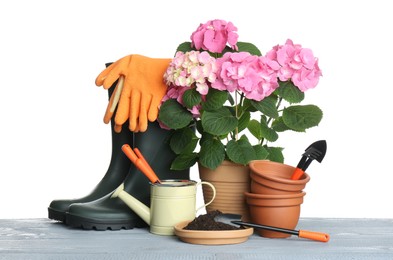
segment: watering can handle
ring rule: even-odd
[[[197,212],[201,209],[211,204],[214,200],[216,196],[216,190],[213,184],[210,183],[205,181],[200,181],[202,182],[198,182],[196,186],[205,184],[206,185],[207,185],[212,189],[213,193],[212,199],[207,203],[206,203],[198,208],[197,208],[196,212]]]

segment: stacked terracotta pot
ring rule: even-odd
[[[291,177],[296,168],[282,163],[280,163],[264,160],[256,160],[249,163],[251,182],[251,192],[245,192],[246,200],[249,207],[251,220],[253,223],[272,226],[289,229],[295,229],[299,220],[300,212],[300,206],[306,193],[303,190],[310,179],[309,175],[305,172],[299,180],[291,180]],[[282,238],[289,237],[289,234],[259,229],[257,231],[260,236],[272,238]]]

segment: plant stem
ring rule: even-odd
[[[238,110],[237,95],[237,91],[235,91],[235,115],[238,120]],[[238,126],[236,126],[235,131],[235,138],[237,142],[238,139]]]
[[[239,104],[242,108],[243,107],[244,97],[244,93],[241,93],[240,96],[240,100]],[[243,115],[244,111],[243,110],[245,109],[242,109],[242,115],[241,113],[240,117]]]

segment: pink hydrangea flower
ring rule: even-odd
[[[198,50],[203,49],[215,53],[220,53],[225,49],[227,42],[231,48],[235,50],[238,50],[236,45],[238,40],[237,28],[230,22],[227,22],[223,20],[215,19],[216,20],[211,20],[204,24],[200,24],[196,31],[192,33],[191,38],[192,43],[192,47],[194,47]]]
[[[272,50],[268,52],[266,56],[273,60],[277,61],[280,66],[277,72],[278,77],[282,81],[292,80],[293,83],[303,92],[311,88],[313,88],[317,85],[319,81],[319,77],[323,75],[318,65],[318,59],[314,57],[313,52],[309,49],[300,47],[302,46],[294,43],[289,38],[283,46],[277,45]]]
[[[182,104],[183,106],[183,95],[186,90],[190,89],[190,87],[186,87],[176,86],[172,84],[172,85],[169,86],[166,93],[162,99],[161,102],[162,103],[169,99],[176,99],[178,103]]]
[[[191,51],[186,53],[181,52],[177,52],[174,58],[171,62],[164,75],[164,79],[168,87],[167,91],[161,102],[162,103],[169,99],[176,99],[179,104],[184,105],[183,100],[184,91],[194,88],[202,95],[202,99],[208,93],[209,85],[216,80],[216,68],[215,59],[210,56],[208,52]],[[200,106],[195,106],[189,110],[193,115],[196,118],[200,117]]]
[[[266,57],[260,57],[252,55],[247,52],[233,53],[228,52],[221,58],[217,60],[217,77],[216,81],[212,83],[212,87],[219,90],[226,90],[230,92],[239,91],[243,92],[248,99],[259,101],[270,95],[278,86],[276,71],[279,67],[278,63]]]
[[[165,80],[167,85],[173,85],[181,87],[192,87],[195,85],[196,89],[200,94],[205,95],[208,93],[208,83],[213,82],[216,78],[216,72],[215,59],[210,56],[208,52],[193,51],[185,53],[178,51],[171,62],[164,75]]]
[[[195,107],[194,105],[192,109],[188,109],[191,113],[193,116],[193,118],[200,118],[200,113],[201,105],[196,105]]]

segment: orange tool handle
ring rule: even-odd
[[[299,180],[304,173],[304,171],[302,169],[298,168],[296,168],[292,176],[291,175],[291,180]]]
[[[153,183],[160,183],[160,181],[157,176],[149,165],[144,158],[142,159],[138,157],[128,144],[124,144],[121,149],[125,154],[141,172]]]
[[[153,171],[153,170],[150,166],[147,161],[138,148],[134,148],[133,152],[134,150],[134,152],[138,157],[138,158],[142,160],[151,171]]]
[[[156,175],[151,169],[151,168],[146,165],[141,159],[138,159],[135,164],[135,165],[149,180],[153,183],[160,183],[160,181]]]
[[[149,171],[151,174],[152,175],[151,178],[149,178],[153,183],[157,183],[155,182],[161,183],[161,182],[156,174],[147,161],[138,148],[134,148],[134,152],[145,165],[149,170]],[[156,181],[153,181],[154,180]]]
[[[299,230],[299,234],[298,237],[305,238],[317,241],[324,242],[328,242],[330,238],[329,234],[317,232],[310,231],[304,230]]]
[[[125,155],[135,164],[138,159],[138,158],[134,152],[128,144],[124,144],[121,148]]]

